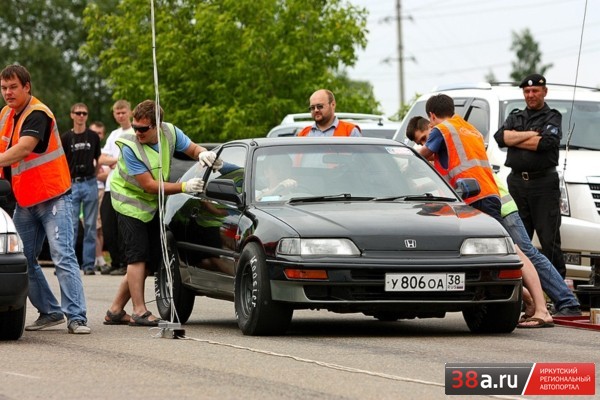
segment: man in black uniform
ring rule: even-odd
[[[544,100],[547,93],[546,80],[541,74],[531,74],[520,83],[527,106],[524,110],[515,110],[509,115],[501,128],[495,133],[494,137],[500,147],[507,147],[506,166],[512,169],[507,179],[509,191],[517,204],[521,218],[531,239],[536,231],[542,247],[542,252],[552,263],[564,279],[567,272],[561,248],[560,227],[561,222],[559,176],[556,170],[559,158],[559,146],[562,135],[561,127],[562,115],[557,110],[551,109]]]

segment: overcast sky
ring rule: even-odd
[[[582,46],[577,81],[578,85],[600,87],[600,0],[588,0],[586,9],[586,0],[401,0],[402,30],[404,58],[404,102],[409,102],[416,93],[424,93],[441,84],[485,81],[485,77],[491,70],[499,81],[509,81],[515,54],[510,48],[513,33],[529,28],[542,53],[542,64],[554,64],[545,74],[548,82],[575,84],[580,42]],[[348,71],[351,78],[371,82],[385,115],[392,116],[398,109],[400,96],[396,15],[396,0],[347,0],[368,10],[368,44],[366,50],[360,51],[357,65]]]

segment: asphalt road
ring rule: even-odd
[[[102,325],[102,319],[121,277],[95,275],[83,276],[92,335],[69,335],[65,324],[37,332],[26,332],[17,342],[0,342],[0,400],[33,399],[309,399],[444,399],[444,365],[448,362],[490,363],[527,362],[594,362],[600,359],[600,332],[559,326],[548,329],[517,330],[509,335],[472,335],[459,314],[452,314],[443,319],[382,322],[357,314],[340,315],[321,311],[296,311],[289,334],[279,337],[245,337],[237,327],[232,303],[197,297],[194,312],[185,326],[185,339],[159,338],[159,330],[140,327]],[[153,280],[148,278],[146,299],[153,300]],[[51,268],[44,268],[56,292],[57,284]],[[29,305],[27,323],[38,318],[35,309]],[[495,398],[514,399],[520,396],[470,396],[469,398]],[[149,303],[149,309],[157,314],[155,303]],[[600,375],[597,368],[595,379],[599,381]],[[579,395],[578,399],[594,398]]]

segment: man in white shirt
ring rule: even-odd
[[[101,270],[101,274],[120,275],[125,275],[127,267],[124,262],[120,246],[119,233],[116,213],[113,208],[111,203],[110,188],[110,183],[112,172],[115,167],[119,156],[120,150],[115,141],[124,133],[134,133],[132,127],[131,120],[132,114],[130,102],[121,99],[115,102],[113,106],[113,116],[120,127],[112,131],[108,137],[102,151],[100,158],[100,164],[107,165],[111,168],[105,183],[105,195],[100,206],[102,222],[103,234],[106,247],[111,257],[111,264]]]

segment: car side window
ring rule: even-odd
[[[242,194],[243,188],[247,150],[242,146],[230,146],[225,148],[219,153],[219,157],[223,162],[223,167],[217,171],[211,171],[206,182],[207,183],[214,179],[231,179],[235,180],[237,191]]]
[[[488,140],[490,127],[490,117],[489,119],[490,110],[489,106],[486,101],[479,99],[474,99],[469,108],[468,112],[464,118],[477,129],[484,137],[485,144]]]

